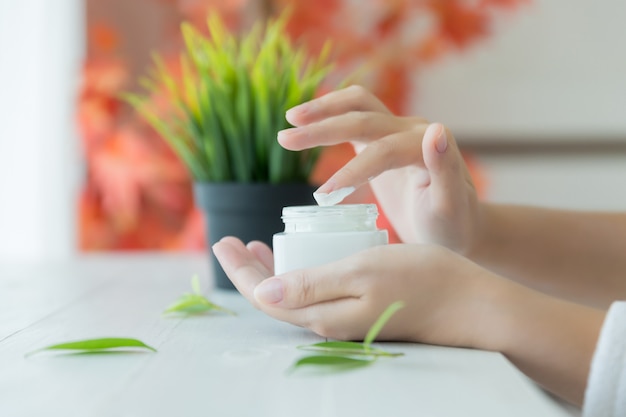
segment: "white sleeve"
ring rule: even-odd
[[[583,417],[626,417],[626,300],[612,303],[605,319],[591,365],[583,408]]]

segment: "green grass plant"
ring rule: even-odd
[[[285,119],[285,113],[289,108],[312,99],[331,70],[329,59],[330,48],[328,42],[318,56],[312,58],[305,47],[292,42],[285,30],[289,14],[284,14],[264,25],[258,24],[240,38],[229,31],[218,14],[211,14],[208,19],[208,35],[204,35],[189,23],[183,23],[181,27],[185,47],[180,56],[179,71],[169,68],[162,57],[155,54],[149,75],[140,80],[144,90],[140,93],[127,93],[122,95],[150,125],[165,139],[188,168],[196,182],[259,182],[274,183],[307,182],[320,152],[319,148],[295,152],[286,150],[276,142],[277,132],[290,126]],[[171,103],[171,110],[165,114],[155,106],[154,97],[164,94]]]

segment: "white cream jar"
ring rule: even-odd
[[[389,243],[387,231],[378,229],[375,223],[379,213],[375,204],[357,204],[355,205],[316,206],[303,206],[283,207],[282,218],[285,225],[285,231],[274,235],[273,242],[275,273],[276,275],[298,269],[312,267],[335,261],[365,249]]]

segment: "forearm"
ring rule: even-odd
[[[589,369],[605,313],[588,307],[554,298],[511,282],[505,282],[501,285],[502,289],[492,303],[496,312],[485,320],[490,324],[486,326],[482,339],[487,344],[478,347],[502,352],[507,358],[523,372],[549,391],[579,406],[582,404],[589,373]]]
[[[619,213],[587,213],[514,206],[483,204],[482,233],[477,244],[468,255],[474,261],[495,272],[547,293],[572,300],[598,306],[606,307],[615,299],[626,298],[626,215]]]

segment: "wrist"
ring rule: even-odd
[[[503,211],[501,206],[490,203],[480,202],[477,210],[476,223],[474,237],[468,249],[464,255],[480,265],[488,266],[495,260],[494,258],[502,243],[501,236],[506,236],[509,232],[507,229],[509,225],[508,220],[502,220]]]
[[[506,355],[512,352],[518,342],[520,328],[525,326],[528,319],[526,312],[536,309],[542,295],[532,290],[504,278],[494,275],[491,282],[483,295],[484,305],[489,307],[483,311],[482,321],[486,325],[480,328],[484,331],[479,335],[483,345],[479,348],[499,352]]]
[[[513,311],[524,309],[523,305],[528,303],[527,289],[508,280],[483,269],[485,274],[474,287],[474,292],[469,295],[476,305],[473,330],[470,341],[470,347],[478,349],[505,353],[508,347],[515,328],[515,320]]]
[[[551,392],[575,404],[580,405],[583,397],[590,366],[600,329],[604,319],[605,312],[549,296],[505,279],[501,279],[497,289],[487,296],[491,297],[491,313],[484,320],[487,324],[480,340],[482,344],[479,348],[500,352],[523,372]]]

